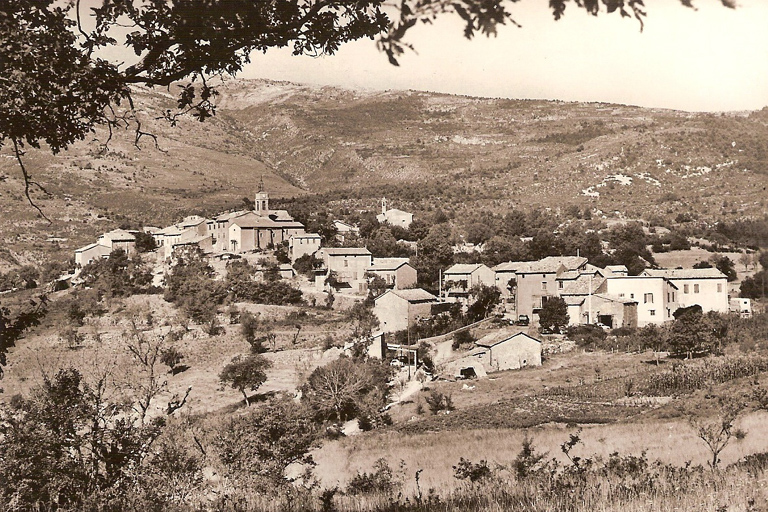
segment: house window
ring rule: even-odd
[[[348,260],[345,259],[344,262],[344,266],[345,268],[349,266],[349,264]]]
[[[653,303],[653,294],[651,293],[645,293],[644,296],[644,303]]]
[[[622,298],[626,295],[623,293],[619,293],[619,297]]]
[[[689,292],[689,284],[684,284],[684,294],[688,294]]]
[[[722,292],[722,285],[723,284],[719,283],[717,285],[717,292],[720,293]]]
[[[563,289],[564,285],[563,281],[559,281],[558,284],[559,289]]]
[[[634,293],[631,293],[630,296],[631,299],[634,299]]]
[[[672,302],[675,302],[676,300],[675,292],[673,290],[672,295]]]
[[[541,283],[541,287],[542,291],[546,291],[547,289],[547,282],[545,281]]]
[[[656,314],[655,310],[649,310],[650,317],[651,316],[655,316],[655,312]]]
[[[671,296],[670,292],[667,292],[667,302],[670,302]]]
[[[699,284],[694,284],[694,293],[698,294],[700,290],[699,288]]]

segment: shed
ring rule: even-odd
[[[502,330],[488,335],[479,340],[475,343],[478,348],[478,356],[488,371],[498,371],[522,368],[528,366],[540,366],[542,349],[541,341],[523,332],[511,333],[511,331]]]

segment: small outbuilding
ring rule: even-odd
[[[481,361],[488,372],[518,369],[528,366],[538,366],[542,364],[541,358],[542,348],[541,341],[523,332],[512,333],[508,331],[498,331],[482,338],[475,343],[477,347],[473,353]]]

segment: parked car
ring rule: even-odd
[[[520,314],[518,318],[517,325],[522,326],[528,326],[530,322],[529,316],[524,314]]]

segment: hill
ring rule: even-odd
[[[5,244],[0,252],[0,269],[40,259],[47,252],[63,257],[105,230],[121,225],[165,225],[191,213],[210,214],[241,205],[243,197],[250,197],[262,177],[274,198],[323,192],[348,206],[373,209],[381,195],[393,197],[397,206],[419,212],[439,207],[454,211],[576,207],[620,217],[670,219],[683,212],[696,219],[711,220],[764,215],[768,162],[764,147],[768,139],[767,112],[700,114],[608,104],[474,98],[412,91],[362,92],[278,82],[232,80],[221,85],[217,116],[202,123],[184,117],[172,128],[161,114],[175,106],[172,94],[159,90],[137,90],[135,95],[143,130],[157,136],[157,148],[149,135],[134,145],[133,131],[116,132],[105,151],[106,131],[54,157],[43,151],[29,151],[25,159],[32,176],[52,194],[33,193],[52,223],[39,219],[23,198],[19,170],[7,147],[0,154],[0,194],[5,222],[0,229]]]

